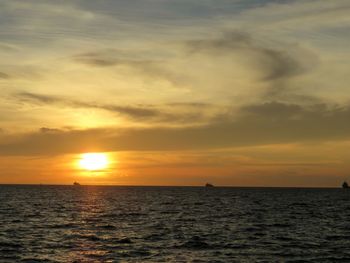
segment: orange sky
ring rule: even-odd
[[[349,51],[350,37],[348,33],[350,4],[342,0],[285,1],[263,0],[211,1],[178,0],[160,1],[35,1],[5,0],[0,3],[0,125],[0,183],[70,184],[75,181],[87,184],[148,185],[202,185],[208,182],[218,185],[249,186],[339,186],[343,180],[350,180],[350,134]],[[104,171],[88,172],[77,165],[82,153],[100,152],[109,154],[110,164]]]
[[[30,183],[53,184],[70,184],[75,181],[85,184],[120,185],[202,185],[206,182],[213,182],[217,185],[248,186],[292,186],[331,187],[338,186],[338,182],[347,179],[347,172],[350,168],[349,161],[342,156],[349,156],[349,144],[341,146],[330,144],[322,146],[316,145],[303,146],[299,145],[282,145],[236,148],[238,149],[207,151],[137,152],[113,152],[106,153],[109,160],[108,167],[101,171],[88,171],[78,164],[82,154],[71,154],[55,156],[20,156],[2,157],[0,163],[1,167],[2,183]],[[342,148],[342,153],[337,152]]]

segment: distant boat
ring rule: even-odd
[[[342,184],[342,188],[345,188],[343,189],[348,188],[349,188],[349,186],[347,182],[346,181]]]
[[[209,183],[206,183],[205,187],[214,187],[214,185]]]
[[[81,185],[77,182],[74,182],[73,185],[75,186],[79,186]]]

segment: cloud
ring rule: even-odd
[[[20,49],[17,46],[10,44],[2,42],[0,42],[0,51],[10,52],[14,51],[18,51]]]
[[[122,63],[122,60],[112,57],[110,56],[114,56],[117,51],[109,50],[107,52],[89,52],[81,54],[75,55],[73,56],[73,60],[80,63],[92,66],[99,67],[103,67],[114,66]],[[110,53],[112,54],[107,54]]]
[[[64,102],[65,101],[61,98],[56,97],[52,96],[43,95],[34,93],[26,92],[21,92],[14,95],[22,101],[35,103],[40,104],[47,104]]]
[[[38,130],[42,133],[58,133],[63,131],[64,130],[52,128],[43,127]]]
[[[306,126],[322,117],[324,121],[332,121],[325,117],[328,106],[318,106],[316,101],[301,102],[302,98],[318,95],[324,89],[325,98],[336,96],[348,99],[346,84],[347,64],[346,58],[337,59],[337,55],[348,54],[342,48],[348,36],[334,38],[329,35],[310,35],[311,31],[304,32],[302,25],[297,28],[292,24],[301,18],[306,27],[313,28],[324,24],[320,11],[328,12],[326,23],[330,22],[333,10],[344,14],[349,3],[335,0],[325,4],[321,1],[294,2],[284,1],[264,1],[257,6],[255,1],[224,1],[214,2],[210,0],[198,3],[194,1],[146,1],[141,4],[148,10],[138,9],[137,14],[131,12],[136,5],[133,1],[126,2],[64,1],[60,3],[40,3],[15,1],[4,1],[0,29],[7,44],[0,44],[2,61],[0,80],[8,78],[8,73],[14,82],[3,90],[9,94],[19,89],[38,92],[20,92],[15,96],[22,102],[51,108],[53,115],[41,116],[41,109],[17,110],[18,103],[4,99],[2,103],[5,113],[11,107],[11,119],[17,119],[17,125],[25,129],[50,125],[56,126],[63,119],[73,125],[76,119],[66,108],[85,108],[98,109],[128,118],[137,126],[140,122],[160,125],[166,122],[183,123],[189,126],[208,124],[202,127],[223,135],[227,129],[240,138],[244,125],[248,134],[253,129],[267,128],[267,124],[276,125],[272,120],[281,119],[280,125],[288,126],[284,118],[293,123]],[[323,71],[313,75],[317,62],[317,56],[328,55],[320,59],[325,65]],[[40,79],[30,78],[29,66],[40,72]],[[178,19],[190,5],[186,19],[195,20],[195,24]],[[17,52],[9,55],[4,51],[14,44],[18,45]],[[185,130],[198,135],[200,130],[176,129],[180,136]],[[281,102],[263,104],[263,102],[277,99]],[[161,14],[171,13],[174,21]],[[166,25],[154,23],[155,20],[167,22]],[[197,102],[199,106],[190,106],[192,100]],[[230,112],[242,107],[234,116]],[[45,95],[49,88],[51,93],[58,96]],[[19,74],[22,68],[28,75]],[[1,81],[2,86],[8,85],[7,81]],[[294,27],[293,35],[288,29]],[[291,101],[290,105],[280,101]],[[212,140],[208,134],[203,137]],[[283,130],[285,139],[288,132]],[[11,37],[7,37],[7,32],[11,32]],[[215,109],[218,105],[224,110]],[[170,8],[177,6],[182,10]],[[158,13],[157,20],[152,18]],[[320,43],[325,44],[318,50]],[[256,103],[253,107],[246,104]],[[283,25],[289,25],[286,31]],[[230,32],[222,33],[226,29]]]
[[[182,59],[191,60],[191,55],[195,55],[200,53],[205,54],[215,60],[218,55],[240,55],[243,51],[242,63],[248,56],[250,65],[261,72],[263,81],[275,81],[299,75],[308,71],[312,65],[309,65],[316,61],[312,54],[306,54],[307,52],[296,46],[291,46],[267,47],[257,39],[253,38],[248,32],[234,31],[222,33],[220,37],[214,38],[199,39],[184,41],[186,52],[176,54]],[[160,76],[170,80],[174,79],[178,81],[179,77],[174,71],[166,70],[165,64],[170,61],[161,60],[157,60],[153,58],[148,58],[150,51],[136,52],[138,51],[123,51],[112,49],[103,50],[83,53],[73,56],[73,60],[90,66],[99,67],[125,66],[154,77]],[[307,55],[308,63],[301,57]]]
[[[109,68],[114,67],[125,68],[132,71],[134,76],[136,72],[138,76],[146,76],[155,79],[162,79],[170,82],[174,84],[179,84],[183,83],[185,74],[173,71],[167,68],[170,61],[163,58],[156,58],[151,50],[141,51],[135,50],[123,51],[115,49],[105,49],[96,51],[77,54],[72,57],[73,61],[92,67],[103,68]]]
[[[244,56],[248,56],[253,58],[253,63],[257,69],[263,72],[263,80],[270,81],[275,81],[299,75],[305,73],[310,68],[299,56],[295,56],[299,50],[295,49],[293,52],[289,49],[286,50],[285,47],[275,48],[266,47],[260,43],[246,32],[229,32],[218,38],[193,40],[187,42],[186,47],[190,53],[206,53],[212,55],[223,55],[238,54],[245,51]]]
[[[8,74],[1,72],[0,73],[0,79],[9,79],[10,77]]]
[[[196,125],[194,124],[206,122],[210,116],[212,111],[214,116],[220,109],[220,107],[216,108],[214,105],[203,103],[174,103],[155,105],[131,105],[133,106],[126,105],[104,104],[93,102],[87,102],[75,100],[69,98],[56,96],[52,96],[26,92],[21,92],[14,95],[15,99],[25,103],[44,106],[49,105],[49,106],[56,105],[75,108],[90,108],[102,110],[124,116],[133,120],[142,121],[149,123],[159,122],[160,123],[187,124]]]
[[[22,101],[32,103],[44,105],[49,104],[49,105],[56,104],[62,105],[70,107],[83,108],[93,108],[100,109],[120,114],[128,116],[128,117],[137,119],[140,118],[152,118],[161,115],[161,111],[160,113],[159,110],[149,107],[137,106],[125,106],[109,105],[94,103],[78,101],[67,98],[55,96],[51,96],[32,93],[26,92],[22,92],[14,95]]]
[[[4,139],[0,146],[0,154],[40,154],[59,154],[85,151],[90,150],[113,151],[153,151],[218,149],[247,146],[251,146],[286,143],[302,143],[347,140],[350,138],[350,125],[348,121],[350,117],[350,106],[344,107],[332,107],[322,104],[306,107],[298,105],[275,102],[248,106],[244,108],[239,116],[235,118],[230,115],[206,125],[193,127],[171,128],[167,127],[103,129],[79,130],[68,130],[49,132],[39,132],[28,134],[19,137]]]
[[[171,83],[171,93],[175,90],[189,94],[200,92],[200,96],[210,100],[217,98],[222,101],[226,97],[237,97],[261,99],[267,97],[279,99],[286,94],[294,94],[293,89],[287,85],[293,79],[307,74],[318,64],[317,56],[310,51],[295,44],[287,44],[257,37],[251,33],[242,31],[231,31],[221,32],[215,37],[202,38],[186,40],[179,40],[174,44],[165,43],[155,52],[149,47],[131,50],[105,49],[77,54],[71,57],[72,60],[81,64],[116,74],[121,73],[130,73],[132,79],[138,78],[142,80],[146,77],[155,80],[162,79]],[[149,81],[144,84],[150,86]],[[214,93],[214,89],[221,89]],[[218,94],[224,94],[221,98]]]

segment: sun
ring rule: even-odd
[[[85,153],[81,155],[81,159],[79,161],[79,166],[84,169],[90,171],[95,171],[104,170],[109,167],[109,162],[107,154],[103,153]]]

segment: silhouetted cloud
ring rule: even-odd
[[[246,146],[286,143],[316,142],[332,140],[345,140],[350,139],[350,125],[348,121],[350,117],[350,106],[344,107],[332,107],[322,104],[305,107],[299,105],[272,102],[244,107],[239,117],[226,116],[226,121],[221,120],[205,125],[193,127],[173,128],[166,127],[105,129],[56,131],[52,132],[42,132],[24,135],[11,143],[1,143],[0,148],[1,154],[47,154],[77,152],[88,150],[117,151],[154,151],[177,150],[219,149]]]

